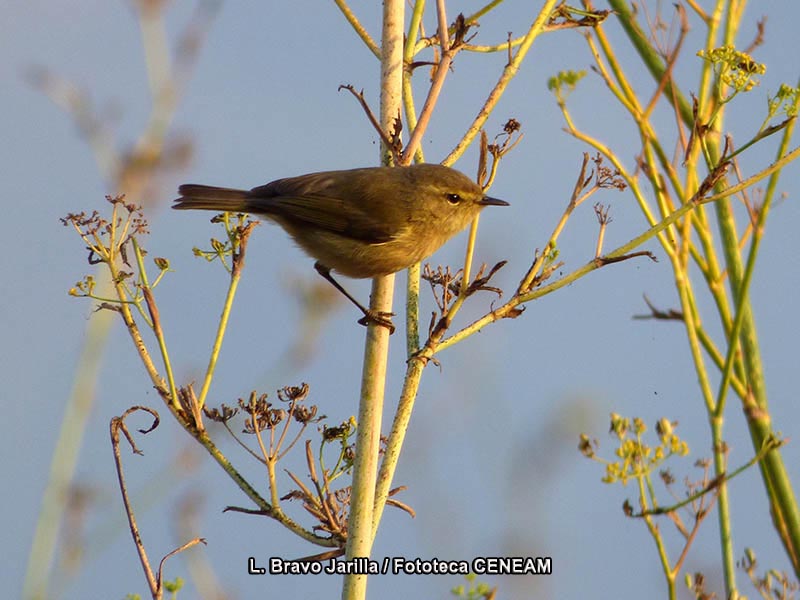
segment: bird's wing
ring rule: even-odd
[[[374,244],[386,243],[395,237],[389,227],[370,210],[370,203],[358,203],[319,193],[307,193],[301,196],[287,195],[280,195],[265,197],[256,194],[257,187],[252,193],[250,203],[263,204],[265,213],[274,215],[296,224],[302,224]]]

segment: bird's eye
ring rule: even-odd
[[[454,204],[454,205],[459,203],[462,199],[460,195],[456,193],[447,193],[446,197],[449,203]]]

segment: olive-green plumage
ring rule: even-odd
[[[368,278],[394,273],[428,257],[450,238],[463,230],[486,205],[508,205],[503,201],[485,196],[480,186],[458,171],[441,165],[422,164],[405,167],[376,167],[314,173],[274,181],[248,191],[191,184],[179,186],[180,196],[172,208],[241,212],[263,215],[281,225],[297,243],[322,266],[354,278]]]

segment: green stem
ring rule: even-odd
[[[170,402],[175,402],[178,396],[174,377],[167,347],[166,340],[156,314],[152,316],[151,323],[162,357],[163,362],[167,377],[167,382],[170,393]],[[147,293],[152,294],[148,279],[141,249],[135,237],[132,241],[143,289],[147,289]],[[155,305],[150,309],[155,311]]]
[[[741,471],[738,471],[728,476],[720,484],[718,500],[718,517],[722,563],[724,576],[726,584],[726,593],[729,599],[736,588],[736,576],[734,550],[732,536],[732,527],[730,517],[730,506],[727,481]],[[711,415],[710,421],[714,462],[714,471],[716,475],[724,474],[727,468],[725,446],[722,433],[724,420],[721,416]]]
[[[391,486],[417,395],[425,361],[415,358],[409,359],[402,390],[392,425],[380,470],[378,475],[373,518],[373,535],[376,534]]]
[[[610,5],[618,18],[629,39],[639,54],[643,62],[652,75],[656,82],[660,81],[666,69],[663,59],[648,41],[646,36],[639,27],[629,7],[629,3],[625,0],[609,0]],[[665,86],[665,93],[666,97],[675,99],[680,114],[685,123],[693,123],[692,106],[670,79]]]
[[[442,164],[449,165],[453,164],[472,143],[480,131],[508,85],[517,73],[520,65],[530,48],[533,42],[543,30],[558,0],[546,0],[516,53],[507,65],[472,124],[456,146],[442,162]]]
[[[350,24],[358,36],[360,37],[367,47],[377,58],[381,57],[380,49],[344,0],[334,0],[335,4],[339,7],[345,18]]]
[[[234,267],[231,271],[230,280],[214,342],[212,348],[200,393],[198,399],[199,408],[202,408],[205,404],[210,387],[212,381],[226,331],[233,303],[238,287],[241,276],[241,270]]]

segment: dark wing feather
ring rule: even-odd
[[[248,202],[254,207],[258,206],[263,212],[289,221],[297,225],[305,225],[375,244],[388,242],[394,238],[393,231],[373,212],[374,203],[363,197],[357,202],[348,196],[342,197],[342,182],[336,178],[339,173],[317,173],[298,177],[277,180],[251,190],[248,195]]]
[[[384,224],[367,212],[351,203],[338,198],[314,195],[298,197],[281,196],[269,199],[270,212],[294,223],[298,223],[371,243],[385,243],[394,237]]]

